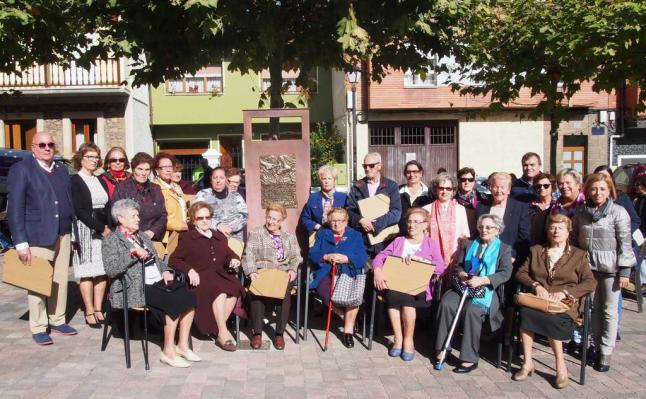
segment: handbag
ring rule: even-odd
[[[530,293],[517,293],[515,296],[515,301],[518,305],[533,309],[545,313],[558,314],[568,312],[576,300],[572,298],[567,298],[561,301],[554,301],[546,298],[542,298]]]
[[[154,283],[153,286],[167,293],[172,293],[176,291],[181,288],[186,286],[186,278],[183,273],[172,270],[174,277],[173,281],[167,285],[163,279]]]
[[[337,279],[331,300],[335,304],[344,307],[354,307],[362,304],[366,280],[366,274],[359,274],[353,277],[342,273]]]
[[[484,298],[486,293],[486,289],[483,285],[475,288],[471,288],[463,284],[460,278],[457,273],[453,273],[452,276],[451,281],[453,289],[461,296],[463,295],[465,290],[468,288],[469,290],[467,295],[472,298]]]

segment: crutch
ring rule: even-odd
[[[442,370],[448,349],[450,345],[452,337],[454,333],[456,327],[459,320],[460,314],[464,305],[464,304],[469,292],[469,287],[465,287],[464,291],[461,298],[455,317],[453,321],[447,337],[443,345],[438,361],[435,363],[434,368],[436,370]]]
[[[336,271],[336,263],[332,261],[331,273],[330,280],[331,278],[330,287],[330,291],[328,309],[326,328],[325,338],[323,351],[327,351],[328,343],[332,313],[333,308],[332,297],[334,290]]]

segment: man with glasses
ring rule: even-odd
[[[538,195],[533,188],[534,179],[541,171],[542,164],[540,156],[537,153],[529,152],[524,154],[521,160],[523,173],[521,177],[513,182],[511,192],[511,196],[515,199],[522,202],[527,203],[534,201],[538,198]]]
[[[368,233],[379,234],[382,230],[399,222],[401,215],[401,203],[398,186],[395,182],[381,175],[382,162],[380,153],[373,152],[366,155],[362,165],[365,172],[365,177],[356,181],[351,188],[347,201],[346,207],[350,217],[350,225],[357,230],[363,233],[366,241]],[[389,211],[384,215],[372,220],[362,217],[358,206],[358,202],[363,199],[374,196],[379,194],[383,194],[389,198]],[[384,248],[387,242],[383,242],[371,246],[367,245],[369,257],[372,258]]]
[[[74,212],[71,198],[69,174],[66,167],[54,163],[55,144],[51,135],[46,132],[39,132],[34,135],[32,142],[32,150],[33,156],[15,164],[10,168],[8,179],[9,202],[7,212],[10,230],[19,258],[26,267],[30,267],[33,255],[51,261],[54,266],[52,292],[50,298],[28,291],[29,323],[33,340],[40,345],[49,345],[53,343],[49,331],[65,335],[74,335],[78,332],[66,323],[65,317],[67,294],[68,271],[70,260],[70,237]]]

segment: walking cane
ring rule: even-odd
[[[327,351],[328,343],[329,336],[333,305],[332,301],[332,297],[334,290],[336,270],[336,262],[332,262],[331,275],[330,291],[328,309],[325,338],[323,351]]]
[[[448,349],[450,345],[452,337],[454,333],[456,327],[459,320],[460,314],[464,305],[464,304],[469,292],[470,287],[466,287],[462,295],[455,317],[453,321],[447,337],[444,343],[438,360],[434,366],[434,370],[442,370]]]

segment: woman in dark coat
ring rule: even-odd
[[[236,270],[240,265],[239,257],[228,247],[228,239],[223,233],[210,229],[210,222],[212,218],[212,211],[209,205],[204,202],[196,202],[189,208],[189,216],[194,228],[180,234],[178,246],[171,256],[169,263],[172,268],[184,272],[188,277],[191,290],[197,297],[197,302],[195,322],[201,333],[207,335],[212,334],[216,339],[216,345],[227,351],[236,351],[236,345],[233,337],[227,328],[226,323],[234,309],[238,315],[245,316],[241,306],[244,290],[236,274]]]

